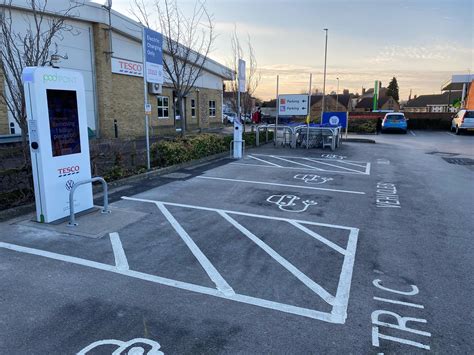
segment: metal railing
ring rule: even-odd
[[[341,142],[340,135],[341,131],[340,127],[309,127],[306,125],[301,125],[293,128],[294,133],[292,147],[303,146],[307,148],[322,146],[322,148],[329,147],[333,151],[340,146]]]
[[[82,185],[98,181],[102,183],[103,189],[103,196],[104,194],[103,207],[101,213],[111,213],[108,207],[108,187],[106,181],[101,177],[95,177],[90,179],[76,182],[70,190],[69,197],[70,218],[69,221],[68,226],[76,226],[79,224],[75,221],[74,202],[74,193],[77,188]]]
[[[291,127],[283,125],[278,125],[276,129],[275,124],[266,124],[257,126],[256,131],[256,146],[260,146],[260,132],[264,129],[266,134],[265,141],[267,144],[269,140],[269,131],[272,131],[274,134],[274,141],[277,142],[280,140],[282,141],[281,145],[287,145],[291,146],[292,139],[293,135],[293,131]],[[283,131],[282,136],[277,132]]]

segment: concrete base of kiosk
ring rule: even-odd
[[[30,215],[28,219],[24,219],[17,222],[18,224],[32,228],[56,232],[62,234],[91,238],[100,238],[107,234],[121,229],[150,215],[147,213],[110,207],[112,214],[102,214],[102,207],[97,206],[86,211],[76,214],[76,219],[78,223],[77,227],[72,228],[68,226],[69,221],[69,217],[47,224],[36,222],[34,216]],[[41,232],[39,232],[37,237],[41,237]]]

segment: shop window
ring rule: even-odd
[[[216,117],[216,102],[215,100],[211,100],[210,102],[209,100],[209,117]]]
[[[165,96],[158,96],[157,98],[157,102],[158,118],[160,119],[164,119],[169,118],[169,98]]]

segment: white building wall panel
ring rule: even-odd
[[[93,69],[94,63],[92,44],[92,26],[88,23],[76,21],[67,21],[67,24],[71,26],[71,31],[64,31],[54,39],[53,44],[50,48],[50,54],[55,53],[57,44],[57,52],[60,56],[67,57],[67,59],[62,59],[54,65],[62,68],[74,70],[81,72],[84,78],[86,93],[88,124],[89,129],[95,130],[96,124],[96,117],[95,98]],[[32,23],[32,15],[22,12],[12,10],[13,28],[16,33],[26,33],[28,26],[28,22]],[[14,121],[13,117],[9,115],[10,122]],[[20,132],[19,126],[16,126],[16,131]]]

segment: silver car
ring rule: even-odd
[[[457,136],[461,133],[461,130],[474,130],[474,111],[472,110],[461,110],[453,117],[451,125],[451,129],[452,133],[454,131]]]

